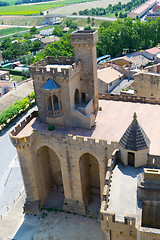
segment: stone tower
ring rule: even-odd
[[[96,44],[98,40],[98,31],[76,31],[71,34],[71,42],[75,49],[75,57],[69,60],[64,57],[59,57],[59,59],[55,59],[54,57],[47,57],[43,60],[30,67],[30,75],[33,80],[40,120],[42,122],[48,122],[48,124],[86,128],[91,128],[95,123],[95,118],[98,107],[97,71],[96,54]]]
[[[81,74],[82,88],[84,93],[87,91],[87,93],[94,101],[95,109],[99,108],[98,107],[98,92],[97,71],[97,60],[96,45],[98,41],[98,32],[89,30],[87,31],[76,31],[71,34],[71,43],[74,47],[75,53],[75,61],[81,60],[81,66],[83,70]]]
[[[149,151],[150,141],[148,137],[138,122],[137,119],[136,113],[134,113],[133,120],[122,137],[119,142],[120,153],[122,162],[126,165],[124,166],[130,165],[136,167],[136,168],[147,164],[147,154]]]

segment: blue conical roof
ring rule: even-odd
[[[46,90],[51,90],[60,88],[60,87],[53,79],[49,78],[47,82],[44,84],[42,88]]]

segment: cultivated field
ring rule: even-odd
[[[53,8],[57,8],[70,4],[78,3],[87,1],[89,0],[63,0],[65,1],[61,1],[46,3],[30,5],[14,5],[10,6],[0,7],[0,15],[25,15],[38,14],[42,11],[47,10]],[[95,0],[91,0],[89,1],[93,1]],[[63,12],[60,13],[63,14]]]
[[[43,22],[45,18],[44,17],[44,16],[40,17],[17,17],[13,18],[15,17],[10,18],[12,17],[6,18],[8,17],[2,18],[0,18],[0,25],[2,24],[7,25],[26,26],[40,26]]]
[[[11,28],[1,29],[0,32],[0,36],[3,36],[8,35],[14,33],[21,32],[19,31],[29,30],[27,28],[15,27]]]
[[[87,2],[83,3],[75,4],[71,6],[66,6],[58,8],[51,10],[49,10],[49,14],[72,14],[74,12],[79,12],[81,10],[94,8],[99,7],[107,8],[109,3],[113,5],[118,3],[120,1],[118,0],[100,0],[102,1]],[[126,3],[130,1],[131,0],[121,0],[121,3]]]

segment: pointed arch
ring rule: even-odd
[[[81,181],[82,193],[84,202],[86,207],[87,208],[90,203],[93,202],[93,195],[96,195],[96,199],[98,195],[98,201],[100,205],[100,182],[99,167],[99,163],[96,158],[92,154],[88,153],[85,153],[80,157],[79,162],[80,171]]]
[[[50,207],[56,207],[57,203],[57,199],[58,193],[59,193],[62,204],[62,208],[63,206],[64,197],[63,190],[63,184],[60,161],[57,155],[52,149],[47,146],[43,146],[38,149],[37,153],[38,159],[38,165],[39,173],[38,173],[40,188],[40,193],[42,201],[42,206],[52,192],[52,200],[53,206]]]
[[[74,98],[75,102],[75,106],[76,105],[80,104],[80,96],[78,88],[77,90],[76,88]]]

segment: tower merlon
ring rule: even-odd
[[[71,35],[71,43],[73,46],[76,45],[89,45],[93,46],[97,44],[98,40],[98,31],[92,30],[88,30],[84,31],[76,30],[78,31],[74,31]]]
[[[41,75],[43,74],[44,76],[50,74],[54,76],[52,77],[56,77],[56,78],[60,76],[60,77],[64,76],[63,77],[68,80],[73,77],[78,73],[81,71],[81,63],[80,61],[76,63],[75,62],[71,64],[66,65],[64,64],[54,64],[56,63],[51,64],[47,64],[46,65],[47,61],[43,62],[38,63],[38,61],[35,66],[33,65],[30,66],[30,73],[33,80],[36,80],[35,75]]]

